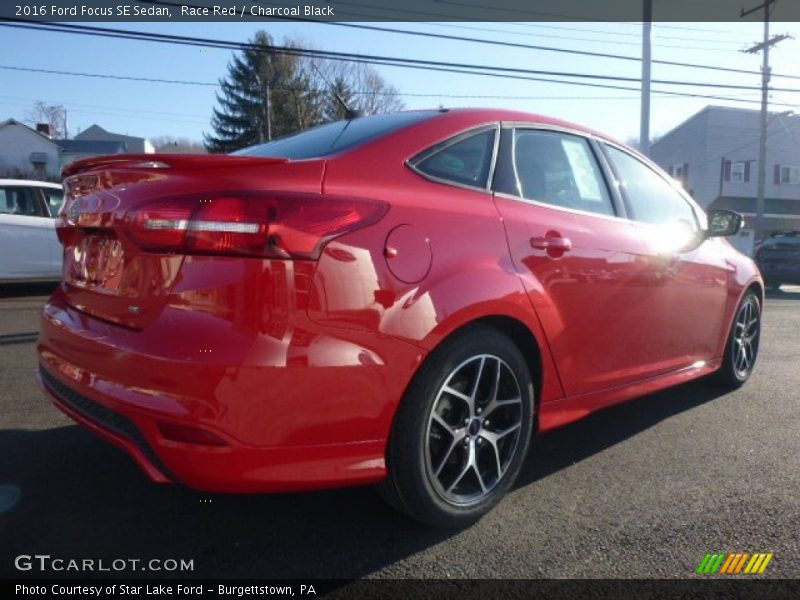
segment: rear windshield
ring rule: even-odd
[[[367,142],[381,136],[429,118],[441,112],[437,110],[396,113],[370,116],[334,122],[275,139],[266,143],[248,147],[233,153],[237,155],[267,157],[278,157],[292,159],[302,159],[328,156]]]

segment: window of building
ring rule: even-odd
[[[780,177],[778,183],[785,184],[796,184],[800,183],[800,166],[786,165],[780,165]]]
[[[492,159],[496,132],[494,128],[469,136],[454,142],[446,142],[424,153],[411,161],[411,165],[418,171],[435,179],[480,188],[486,188]]]
[[[745,170],[745,162],[733,162],[731,166],[731,181],[740,183],[744,182]]]
[[[747,183],[750,181],[751,163],[752,161],[734,161],[726,160],[723,165],[724,173],[724,181],[736,183]]]

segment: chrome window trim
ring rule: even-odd
[[[622,216],[614,215],[610,215],[566,207],[512,195],[504,192],[494,192],[495,197],[522,202],[527,204],[575,214],[617,221],[623,221],[633,225],[640,225],[641,223]]]
[[[495,122],[476,126],[472,126],[457,133],[444,138],[404,161],[405,166],[418,175],[427,180],[437,183],[463,189],[492,194],[492,184],[497,163],[500,133],[500,123]],[[416,165],[431,156],[438,153],[459,142],[470,137],[490,130],[494,132],[491,158],[485,186],[473,186],[428,174],[418,169]]]

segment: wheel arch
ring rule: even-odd
[[[534,408],[535,430],[538,426],[538,415],[542,392],[542,386],[544,377],[542,363],[542,354],[539,342],[531,330],[522,322],[512,317],[504,315],[491,315],[479,318],[464,326],[467,327],[473,324],[485,324],[499,331],[511,339],[526,359],[534,387]]]
[[[449,339],[476,325],[484,325],[492,328],[508,337],[525,357],[534,387],[534,432],[538,427],[538,414],[542,402],[558,398],[563,394],[560,382],[542,331],[535,331],[525,317],[506,313],[493,312],[473,316],[467,319],[451,320],[435,331],[435,341],[429,348],[426,359]],[[416,374],[409,380],[410,386]],[[417,367],[418,372],[425,360]]]

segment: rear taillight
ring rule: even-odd
[[[240,194],[201,198],[182,198],[150,202],[128,212],[125,217],[126,232],[141,250],[163,253],[252,256],[256,257],[317,259],[325,243],[334,237],[377,222],[389,210],[386,203],[372,200],[292,193]]]

